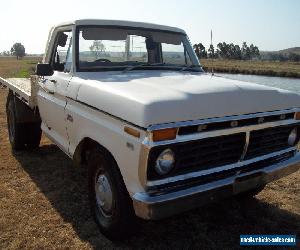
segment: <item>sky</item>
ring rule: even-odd
[[[210,41],[210,31],[213,30],[213,45],[223,41],[241,45],[243,41],[257,45],[259,49],[271,51],[294,47],[300,47],[300,0],[294,0],[168,0],[73,0],[51,0],[47,1],[39,0],[2,0],[0,14],[0,51],[9,50],[15,42],[21,42],[25,47],[27,53],[43,53],[44,51],[49,29],[55,24],[66,21],[85,18],[112,19],[150,22],[179,27],[185,30],[193,44],[201,42],[208,48]]]

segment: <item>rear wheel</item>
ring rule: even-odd
[[[42,132],[41,127],[40,129],[41,124],[40,122],[36,122],[34,123],[26,123],[22,126],[22,130],[25,132],[26,130],[27,135],[25,139],[26,143],[26,148],[30,149],[34,149],[38,148],[40,143]]]
[[[22,125],[18,123],[17,124],[16,117],[15,107],[14,98],[10,96],[8,97],[7,114],[7,120],[8,128],[9,140],[13,150],[20,150],[25,148],[24,137],[24,133],[22,133]]]
[[[108,238],[112,240],[120,240],[132,233],[136,224],[136,219],[133,208],[131,198],[130,198],[118,168],[115,162],[110,155],[99,147],[93,150],[89,153],[88,162],[89,194],[91,211],[102,233]]]
[[[15,102],[17,101],[13,95],[9,94],[8,96],[6,109],[7,117],[8,131],[9,139],[11,146],[13,150],[20,150],[28,148],[32,149],[38,147],[40,142],[42,132],[40,126],[40,122],[25,123],[21,123],[17,121],[17,115]]]

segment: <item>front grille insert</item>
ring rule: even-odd
[[[247,152],[245,158],[246,160],[282,150],[287,148],[293,146],[288,144],[288,138],[291,131],[296,127],[298,128],[298,134],[299,132],[299,124],[294,125],[282,126],[253,131],[250,132],[250,138],[248,147]]]
[[[215,167],[236,163],[240,158],[243,152],[246,138],[246,133],[238,133],[229,135],[202,139],[193,141],[178,143],[171,145],[155,147],[151,149],[148,160],[148,180],[153,180],[196,171],[204,170]],[[175,153],[176,159],[174,168],[168,175],[160,176],[156,173],[154,168],[157,157],[165,148],[171,148]]]

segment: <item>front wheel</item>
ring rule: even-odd
[[[132,201],[128,193],[118,168],[115,162],[110,155],[99,148],[98,148],[89,152],[88,163],[89,194],[91,211],[102,233],[108,238],[112,240],[120,240],[132,233],[134,229],[136,220],[132,204]]]

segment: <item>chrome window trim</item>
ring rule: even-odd
[[[149,126],[147,130],[150,131],[161,129],[169,128],[190,126],[195,125],[199,125],[208,123],[223,122],[233,120],[238,120],[251,118],[269,116],[273,115],[277,115],[295,112],[299,112],[300,108],[291,108],[293,109],[288,109],[276,111],[271,111],[255,113],[251,114],[239,115],[228,116],[215,118],[208,118],[189,121],[173,122],[169,123],[159,124]]]
[[[235,168],[244,166],[253,163],[264,160],[269,158],[296,150],[296,147],[290,147],[290,148],[272,153],[258,157],[248,160],[244,161],[240,161],[236,163],[222,166],[200,171],[194,172],[189,173],[175,176],[153,181],[147,181],[146,186],[149,187],[170,183],[174,182],[188,179],[207,175],[213,173],[220,172],[225,170],[229,170]]]

